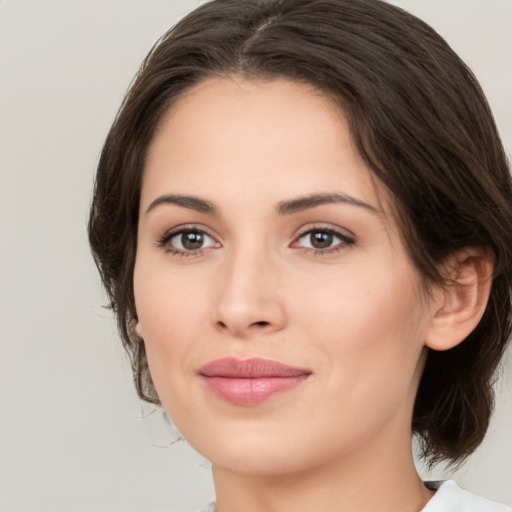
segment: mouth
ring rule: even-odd
[[[306,369],[293,367],[271,360],[256,358],[241,360],[233,358],[223,358],[211,362],[202,367],[198,373],[205,383],[207,389],[216,397],[235,405],[255,405],[267,400],[276,394],[286,392],[298,386],[308,378],[312,372]]]

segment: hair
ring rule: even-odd
[[[125,98],[105,142],[98,166],[88,228],[91,248],[133,368],[135,385],[141,399],[160,404],[149,372],[143,340],[133,331],[137,316],[133,287],[140,191],[146,153],[161,119],[172,103],[193,86],[210,77],[240,77],[250,80],[286,79],[312,86],[338,104],[347,116],[353,141],[376,179],[391,194],[395,216],[408,253],[426,283],[444,283],[441,264],[450,255],[466,247],[486,247],[494,253],[495,265],[490,296],[483,318],[471,334],[457,347],[440,353],[429,349],[413,412],[412,431],[418,436],[423,455],[432,465],[442,460],[460,464],[483,440],[493,411],[495,374],[512,329],[512,185],[506,157],[488,103],[472,72],[432,28],[407,12],[379,0],[214,0],[198,7],[167,32],[149,52]]]

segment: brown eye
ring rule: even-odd
[[[315,228],[303,233],[292,246],[316,251],[319,253],[325,253],[336,252],[346,247],[353,245],[354,243],[353,239],[334,230],[326,228]]]
[[[332,244],[334,237],[332,233],[320,231],[310,233],[310,240],[312,248],[321,249],[329,248]]]
[[[201,248],[204,242],[204,234],[200,232],[194,231],[190,231],[188,232],[184,232],[180,235],[179,235],[181,243],[184,249],[189,250],[196,250]]]
[[[181,253],[191,253],[203,249],[216,246],[217,242],[204,231],[193,229],[183,229],[167,235],[166,235],[159,245],[167,247],[171,251]]]

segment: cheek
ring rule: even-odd
[[[313,406],[318,408],[315,414],[318,418],[323,418],[327,409],[336,431],[345,423],[347,415],[352,418],[353,426],[361,433],[361,440],[377,430],[406,404],[412,404],[417,384],[418,370],[423,347],[422,320],[423,316],[420,301],[411,281],[404,279],[399,287],[395,280],[385,276],[374,275],[368,275],[366,280],[346,278],[343,286],[325,285],[324,290],[310,295],[307,301],[296,301],[296,317],[302,319],[299,328],[313,348],[323,371],[319,373],[324,391],[323,401]]]
[[[373,386],[375,390],[383,389],[383,385],[402,387],[411,379],[422,350],[425,330],[425,316],[416,284],[417,277],[413,271],[395,271],[391,266],[385,274],[368,266],[365,273],[348,272],[344,275],[318,282],[306,297],[298,291],[289,294],[297,299],[293,301],[294,317],[300,320],[299,330],[306,333],[306,339],[312,340],[324,360],[329,360],[333,388],[346,389],[339,383],[351,381],[353,386]],[[295,285],[301,289],[300,282]]]
[[[340,338],[349,342],[353,341],[358,343],[371,342],[371,338],[363,338],[361,334],[373,331],[381,336],[388,336],[400,332],[406,335],[413,335],[421,320],[422,312],[421,301],[416,286],[417,276],[412,272],[398,271],[391,267],[384,272],[379,272],[380,265],[367,265],[362,272],[349,268],[345,271],[328,274],[320,278],[316,275],[309,279],[296,275],[293,281],[293,288],[288,291],[290,302],[289,307],[294,309],[292,316],[301,320],[304,325],[336,332]]]
[[[197,341],[202,339],[201,332],[204,332],[204,326],[207,319],[207,310],[204,289],[200,292],[196,283],[191,279],[186,280],[154,265],[147,265],[142,258],[136,265],[134,275],[134,289],[136,308],[141,328],[141,333],[145,343],[148,361],[152,377],[161,399],[164,401],[165,389],[183,367],[189,367],[195,354],[200,348]]]
[[[172,338],[177,341],[187,332],[197,326],[206,310],[204,287],[199,280],[193,279],[178,272],[171,272],[165,266],[152,262],[147,262],[141,257],[135,266],[134,277],[134,293],[137,312],[144,334],[152,339],[167,338],[169,334],[177,334]]]

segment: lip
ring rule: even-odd
[[[207,388],[213,395],[235,405],[255,405],[267,400],[276,394],[291,390],[299,385],[311,375],[311,370],[293,367],[276,361],[259,358],[253,358],[241,360],[229,357],[212,361],[201,368],[198,373],[204,381]]]

